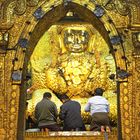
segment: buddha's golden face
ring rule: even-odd
[[[68,51],[73,52],[81,52],[85,51],[88,46],[89,36],[88,32],[84,30],[79,30],[71,29],[67,29],[69,30],[65,30],[64,35],[64,43]]]

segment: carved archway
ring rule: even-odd
[[[45,31],[52,25],[60,19],[64,17],[69,10],[71,10],[78,14],[79,17],[90,23],[97,29],[104,39],[110,48],[110,50],[113,55],[115,59],[116,65],[116,67],[120,67],[122,69],[126,70],[126,66],[125,59],[123,59],[124,53],[123,48],[121,44],[121,41],[115,27],[114,27],[113,23],[106,13],[104,9],[95,5],[94,4],[89,2],[89,8],[87,5],[79,3],[72,3],[72,2],[65,4],[67,3],[58,2],[58,4],[54,6],[45,8],[43,8],[47,5],[43,4],[34,12],[32,17],[27,21],[22,33],[19,39],[17,53],[16,51],[15,61],[16,59],[14,66],[13,71],[18,74],[19,70],[21,75],[23,75],[22,79],[18,81],[19,82],[13,80],[13,84],[14,86],[17,84],[21,83],[23,87],[25,82],[26,82],[26,67],[32,53],[38,41]],[[19,105],[19,113],[18,117],[19,119],[18,123],[18,127],[17,138],[23,139],[24,125],[24,115],[26,95],[25,89],[26,88],[22,88],[20,92]],[[104,12],[99,13],[99,17],[96,13],[98,7],[99,9]],[[36,13],[37,15],[39,10],[40,16],[36,16]],[[127,84],[125,84],[125,88],[127,88]],[[122,84],[121,89],[123,89],[123,85]],[[106,25],[108,24],[109,26]]]

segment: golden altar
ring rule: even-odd
[[[89,97],[89,94],[93,88],[92,78],[101,78],[97,86],[102,86],[109,92],[105,95],[109,98],[112,98],[111,94],[113,91],[116,100],[115,105],[115,109],[117,112],[118,131],[113,132],[109,135],[109,139],[116,139],[121,138],[124,140],[138,140],[140,135],[139,133],[140,127],[140,109],[139,99],[140,101],[139,86],[140,80],[139,76],[140,72],[139,68],[140,48],[140,5],[139,0],[131,0],[128,2],[124,0],[109,1],[109,0],[98,1],[80,0],[58,0],[42,1],[34,0],[29,1],[23,0],[3,1],[0,2],[0,71],[1,79],[0,106],[0,140],[16,140],[49,139],[77,139],[77,137],[81,139],[104,139],[104,134],[94,135],[89,132],[85,133],[83,132],[75,134],[74,132],[67,136],[62,132],[63,135],[52,133],[54,136],[39,132],[25,132],[24,122],[27,97],[27,89],[31,84],[31,91],[33,89],[32,100],[28,102],[34,101],[31,105],[33,107],[38,100],[38,95],[35,91],[39,89],[43,92],[47,85],[55,94],[61,88],[58,82],[55,89],[51,81],[49,85],[43,84],[46,82],[44,76],[44,66],[47,70],[46,76],[49,71],[52,71],[52,67],[56,68],[55,63],[60,58],[61,66],[59,66],[60,73],[65,70],[68,73],[63,73],[63,81],[64,83],[62,89],[67,89],[70,97],[73,91],[80,91],[74,99],[81,98]],[[68,71],[63,62],[63,58],[66,58],[65,55],[61,58],[62,54],[65,54],[66,49],[59,36],[63,36],[63,32],[66,28],[76,24],[78,30],[80,22],[86,23],[89,34],[93,35],[86,53],[86,60],[81,60],[85,57],[82,56],[75,58],[75,61],[70,59],[74,56],[71,54],[67,58]],[[104,70],[104,73],[96,77],[91,70],[94,66],[90,67],[93,63],[89,62],[92,57],[97,66],[98,70]],[[72,13],[78,20],[78,22],[73,19],[65,19]],[[84,82],[91,86],[87,88],[85,86],[84,91],[80,90]],[[62,48],[61,53],[59,49],[57,42],[61,43]],[[33,75],[28,75],[31,70],[31,65],[33,70]],[[74,65],[74,71],[72,72],[68,70]],[[53,58],[52,65],[50,67],[50,61],[51,56]],[[76,60],[80,63],[82,67],[78,67]],[[88,68],[84,66],[84,62],[88,64]],[[53,49],[48,46],[49,42],[53,48]],[[58,59],[54,58],[53,56],[58,56]],[[61,90],[64,94],[66,91]],[[85,76],[89,74],[89,78]],[[55,95],[55,99],[59,102]],[[40,61],[45,58],[47,58],[43,61]],[[54,76],[48,78],[52,79]],[[45,42],[46,41],[46,46],[44,46]],[[50,52],[52,55],[49,56]],[[112,63],[107,63],[111,61]],[[30,84],[30,79],[32,80]]]

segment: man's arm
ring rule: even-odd
[[[58,114],[58,112],[56,104],[54,102],[54,115],[57,120]]]
[[[36,104],[35,111],[35,118],[37,121],[39,117],[38,112],[38,106]]]
[[[109,114],[110,109],[110,105],[108,100],[106,98],[106,103],[105,101],[106,106],[106,110]]]
[[[110,105],[108,103],[107,107],[107,111],[109,114],[110,109]]]
[[[63,105],[60,107],[59,119],[60,118],[62,120],[64,120],[66,115],[66,111]]]
[[[90,107],[91,105],[89,101],[88,101],[85,107],[85,112],[90,112]]]

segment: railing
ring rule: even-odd
[[[49,132],[26,132],[25,135],[25,140],[46,140],[44,139],[49,140],[78,140],[76,139],[83,140],[117,140],[117,130],[114,130],[110,133],[103,133],[99,132],[87,131],[65,131],[51,132],[53,131]]]

